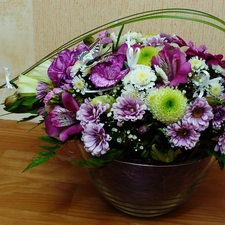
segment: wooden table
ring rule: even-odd
[[[0,207],[0,225],[7,225],[86,225],[144,225],[148,224],[171,225],[225,225],[225,172],[220,171],[216,162],[208,176],[201,185],[185,203],[175,210],[167,214],[160,217],[143,219],[144,218],[137,218],[126,215],[107,203],[100,195],[93,185],[85,169],[79,168],[71,165],[67,162],[57,157],[47,163],[23,173],[22,171],[41,148],[37,147],[44,143],[36,138],[37,136],[44,135],[44,131],[40,127],[28,132],[34,125],[33,123],[18,123],[14,121],[0,120]]]

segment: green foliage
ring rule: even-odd
[[[152,147],[151,155],[153,159],[161,161],[167,163],[172,162],[177,156],[178,155],[182,153],[180,150],[177,150],[175,151],[171,149],[169,149],[167,153],[163,153],[158,150],[154,144]]]
[[[46,142],[50,144],[52,144],[52,146],[50,145],[45,145],[39,146],[43,149],[47,151],[43,152],[38,152],[36,157],[33,160],[23,171],[24,172],[41,164],[48,161],[53,157],[55,156],[56,151],[60,149],[60,148],[63,143],[55,138],[52,138],[48,136],[40,136],[39,139]]]
[[[107,163],[116,159],[123,151],[124,150],[120,150],[112,149],[110,151],[100,157],[87,157],[86,159],[82,160],[73,160],[70,162],[74,165],[79,166],[84,168],[88,168],[101,167],[105,165]]]
[[[209,148],[205,149],[205,150],[209,156],[214,156],[216,159],[221,170],[224,170],[225,164],[225,158],[223,154],[222,156],[220,152],[215,152],[212,148]]]
[[[113,51],[116,51],[118,47],[121,35],[122,35],[122,30],[123,32],[124,25],[122,25],[120,30],[118,36],[116,43],[115,47],[114,45],[113,47]]]
[[[39,136],[38,139],[51,144],[61,144],[64,143],[55,138],[47,136]]]
[[[37,100],[36,96],[25,96],[27,97],[22,97],[18,99],[17,100],[13,105],[9,107],[5,107],[4,110],[9,112],[16,113],[28,113],[35,114],[37,113],[37,109],[40,108],[40,104],[38,98]]]
[[[29,121],[33,119],[34,119],[40,115],[31,115],[31,116],[24,118],[23,118],[19,121],[17,122],[24,122]]]

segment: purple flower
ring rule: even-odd
[[[159,33],[160,37],[164,39],[164,43],[174,43],[180,46],[185,46],[187,45],[185,41],[180,37],[176,35],[172,35],[164,33],[160,33],[160,35]]]
[[[79,45],[76,50],[71,50],[67,49],[58,54],[58,55],[53,61],[48,70],[48,75],[49,77],[56,86],[59,87],[64,84],[66,83],[70,83],[72,79],[71,74],[70,76],[71,70],[71,69],[74,64],[78,59],[79,54],[85,49],[85,46],[83,45]]]
[[[155,47],[159,46],[163,46],[165,42],[168,42],[164,39],[166,38],[163,38],[158,35],[156,36],[151,36],[147,38],[146,39],[144,43],[145,46],[151,46]]]
[[[44,104],[45,102],[45,107],[47,108],[51,108],[51,105],[50,100],[54,98],[54,97],[59,95],[59,94],[63,92],[64,91],[60,88],[54,88],[53,90],[47,93],[43,100]]]
[[[98,64],[94,67],[91,68],[91,72],[90,79],[93,84],[97,87],[109,87],[114,85],[120,81],[129,71],[129,68],[125,69],[123,69],[124,59],[125,61],[125,55],[119,54],[117,55],[116,55],[111,58],[109,58],[103,62]]]
[[[206,51],[206,47],[203,45],[199,47],[198,48],[194,46],[192,42],[189,42],[189,49],[185,52],[189,58],[194,57],[192,56],[197,56],[202,59],[205,60],[207,65],[210,66],[214,65],[216,66],[218,65],[222,67],[223,68],[225,68],[225,60],[222,59],[224,58],[222,54],[218,54],[214,55]]]
[[[146,45],[144,46],[154,46],[154,47],[166,45],[164,44],[168,43],[174,43],[180,46],[182,46],[186,45],[186,42],[178,36],[174,35],[172,36],[168,34],[162,33],[159,34],[155,36],[151,36],[147,38],[146,39],[144,44]]]
[[[69,136],[72,135],[76,134],[82,131],[82,127],[78,121],[76,119],[76,112],[78,111],[79,107],[77,103],[69,93],[66,92],[62,94],[62,101],[64,108],[60,106],[55,106],[45,118],[46,133],[51,137],[58,137],[62,141],[66,141]]]
[[[225,107],[224,107],[221,105],[214,107],[213,110],[214,117],[213,120],[213,125],[216,129],[220,129],[222,124],[225,120]]]
[[[147,108],[143,101],[141,99],[133,97],[131,94],[127,95],[126,94],[122,94],[120,98],[119,96],[116,100],[116,103],[113,103],[112,110],[113,110],[114,118],[115,119],[120,123],[124,121],[129,121],[129,120],[133,122],[137,120],[141,120],[143,117]]]
[[[83,141],[84,147],[86,151],[91,153],[94,156],[100,156],[106,153],[109,149],[109,145],[108,141],[112,140],[111,139],[111,137],[107,134],[105,132],[104,127],[103,129],[104,124],[88,123],[82,133],[82,137],[81,140]]]
[[[48,84],[47,84],[43,82],[38,82],[37,90],[36,94],[37,98],[41,101],[43,101],[45,97],[51,90]]]
[[[205,45],[201,45],[198,47],[194,45],[193,41],[189,41],[188,44],[189,47],[193,50],[197,52],[206,52],[207,49]]]
[[[149,130],[149,126],[145,124],[146,125],[143,125],[138,128],[138,132],[139,134],[143,134],[147,132]]]
[[[213,119],[213,116],[212,107],[210,106],[205,98],[196,98],[194,101],[189,104],[186,110],[186,112],[183,119],[193,126],[195,130],[200,131],[202,131],[206,129],[209,125],[209,121]]]
[[[177,121],[179,122],[168,125],[165,129],[166,133],[170,138],[170,142],[172,147],[179,147],[187,149],[185,150],[191,149],[195,146],[199,139],[200,135],[201,134],[196,131],[195,131],[192,125],[188,124],[188,122],[186,121]]]
[[[169,86],[177,86],[181,83],[186,83],[187,81],[187,76],[188,74],[191,70],[191,66],[190,62],[188,62],[184,53],[179,50],[181,49],[172,47],[168,44],[165,44],[165,47],[160,51],[159,51],[158,55],[153,57],[152,59],[152,63],[153,69],[155,65],[156,65],[163,69],[166,74],[168,78],[169,84]]]
[[[218,142],[214,149],[217,153],[219,150],[221,154],[225,155],[225,131],[219,138]]]
[[[109,104],[103,104],[100,102],[95,105],[92,103],[90,99],[85,99],[85,101],[82,105],[81,103],[79,110],[77,111],[76,118],[77,120],[81,121],[81,125],[84,127],[87,123],[98,123],[100,120],[100,115],[101,115],[109,108]]]
[[[45,112],[45,107],[40,107],[38,110],[38,115],[39,115],[43,116]]]
[[[110,36],[110,31],[108,30],[104,30],[106,31],[103,31],[98,34],[98,38],[100,38],[101,42],[101,44],[108,44],[112,42],[112,39],[108,36]]]

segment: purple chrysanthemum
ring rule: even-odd
[[[82,105],[81,103],[79,110],[77,111],[76,118],[77,120],[81,121],[81,125],[84,127],[87,123],[98,123],[100,120],[100,115],[106,111],[110,106],[109,104],[103,104],[100,102],[99,102],[95,105],[92,103],[90,99],[85,99],[85,101]]]
[[[225,155],[225,132],[219,137],[218,141],[217,145],[216,145],[214,150],[217,152],[220,151],[221,154]]]
[[[133,121],[140,120],[142,119],[146,109],[147,109],[147,107],[143,101],[139,99],[134,97],[130,94],[126,95],[127,94],[122,94],[120,98],[119,96],[116,101],[116,103],[114,103],[112,107],[113,108],[114,120],[115,118],[118,122],[129,121],[129,120],[133,122]]]
[[[214,107],[213,110],[214,117],[213,120],[213,125],[216,129],[220,129],[222,124],[225,120],[225,107],[224,107],[221,105]]]
[[[47,94],[48,93],[49,93],[51,89],[50,90],[49,85],[43,82],[38,82],[37,90],[36,94],[37,98],[41,101],[43,101],[43,100]]]
[[[145,39],[147,40],[144,41],[144,45],[147,46],[151,46],[155,47],[159,46],[163,46],[165,42],[168,42],[164,39],[166,38],[160,37],[160,35],[155,35],[157,36],[151,36]]]
[[[111,139],[111,137],[107,134],[105,132],[104,127],[103,129],[104,124],[88,123],[85,128],[83,132],[82,131],[82,136],[81,140],[83,141],[84,147],[86,151],[91,153],[94,156],[100,156],[106,153],[109,149],[109,145],[108,141],[112,140]]]
[[[193,125],[194,129],[198,131],[202,131],[206,129],[209,125],[209,121],[213,119],[213,116],[212,107],[210,106],[205,98],[196,98],[195,100],[188,105],[186,113],[184,116],[183,120],[186,120],[189,124]]]
[[[166,133],[170,138],[170,142],[172,147],[179,147],[183,148],[187,150],[191,149],[195,146],[199,139],[200,135],[201,134],[194,130],[193,126],[192,126],[186,121],[177,121],[179,122],[168,125],[165,129]]]

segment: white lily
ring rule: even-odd
[[[48,76],[47,71],[50,65],[51,65],[51,61],[49,60],[46,61],[28,73],[24,75],[20,75],[18,79],[18,93],[24,96],[27,95],[36,95],[36,89],[38,85],[38,82],[43,82],[47,84],[51,85],[52,83]]]

